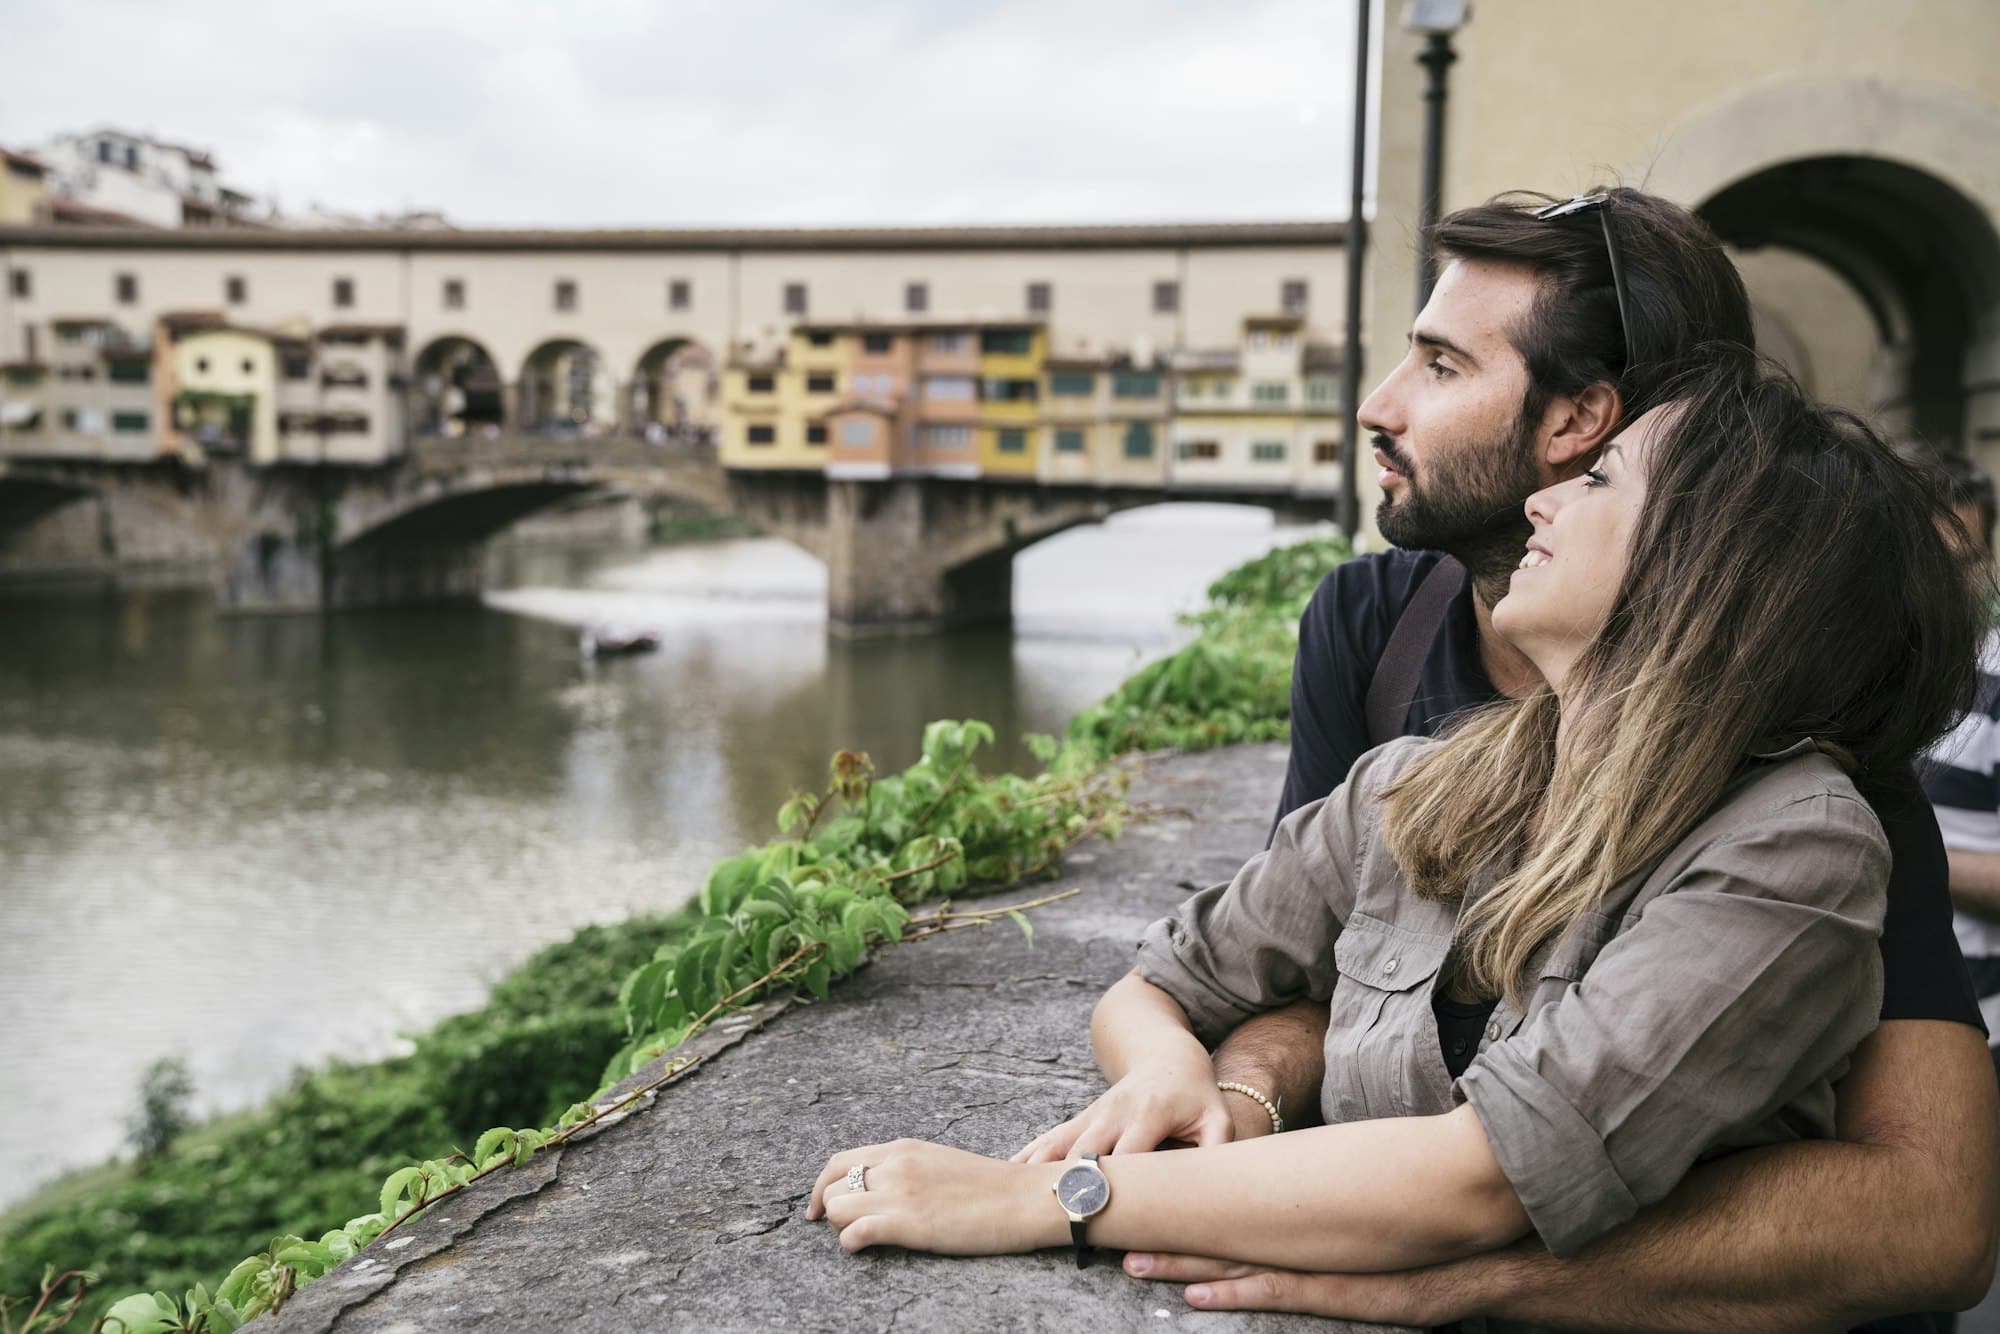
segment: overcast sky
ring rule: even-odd
[[[312,200],[352,212],[434,206],[462,225],[636,225],[1311,218],[1344,216],[1353,12],[1351,0],[513,0],[8,0],[0,145],[31,148],[57,131],[113,124],[212,150],[227,182],[298,209]]]

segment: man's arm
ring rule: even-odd
[[[2000,852],[1979,852],[1947,847],[1949,866],[1949,890],[1952,903],[1957,910],[1986,921],[2000,922]]]
[[[2000,1093],[1980,1031],[1951,1021],[1887,1021],[1863,1044],[1841,1089],[1839,1141],[1789,1144],[1735,1154],[1695,1169],[1669,1197],[1564,1262],[1531,1244],[1398,1275],[1316,1275],[1261,1272],[1182,1257],[1133,1255],[1127,1270],[1153,1279],[1203,1280],[1188,1299],[1208,1309],[1284,1309],[1395,1323],[1432,1324],[1480,1314],[1569,1328],[1642,1330],[1841,1329],[1874,1317],[1921,1310],[1961,1309],[1979,1301],[1992,1280],[2000,1230]]]
[[[1320,1093],[1324,1072],[1324,1044],[1328,1022],[1327,1004],[1303,1001],[1253,1017],[1232,1031],[1213,1054],[1215,1077],[1222,1082],[1241,1082],[1256,1088],[1279,1105],[1287,1129],[1295,1129],[1320,1124]],[[1271,1132],[1270,1118],[1261,1105],[1237,1093],[1227,1098],[1235,1139],[1246,1139]]]

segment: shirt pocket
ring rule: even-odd
[[[1345,927],[1335,944],[1336,983],[1329,1009],[1323,1111],[1328,1122],[1343,1122],[1448,1109],[1419,1107],[1415,1071],[1426,1055],[1441,1065],[1430,986],[1449,949],[1450,937],[1403,933],[1367,916],[1357,916]]]

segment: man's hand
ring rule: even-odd
[[[1013,1155],[1014,1163],[1054,1162],[1080,1153],[1121,1154],[1151,1151],[1171,1140],[1207,1147],[1242,1137],[1227,1102],[1247,1102],[1256,1113],[1262,1133],[1270,1132],[1269,1117],[1249,1098],[1226,1099],[1215,1083],[1212,1069],[1168,1068],[1137,1068],[1118,1081],[1081,1114],[1045,1132]]]
[[[1361,1322],[1428,1327],[1449,1324],[1478,1314],[1468,1299],[1472,1284],[1451,1280],[1448,1273],[1465,1270],[1467,1262],[1394,1273],[1360,1274],[1314,1274],[1255,1266],[1197,1256],[1131,1252],[1124,1259],[1125,1272],[1137,1278],[1189,1284],[1183,1295],[1191,1306],[1209,1310],[1273,1310],[1325,1316]]]

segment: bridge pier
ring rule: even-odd
[[[335,551],[311,535],[303,540],[266,531],[236,542],[224,555],[216,592],[219,609],[232,613],[283,613],[316,612],[477,597],[483,588],[483,552],[478,544],[422,546],[368,544]]]
[[[925,633],[942,630],[1011,624],[1012,550],[992,552],[954,567],[948,565],[951,544],[960,537],[963,518],[933,478],[833,480],[826,483],[826,551],[829,625],[834,633],[849,637]]]

